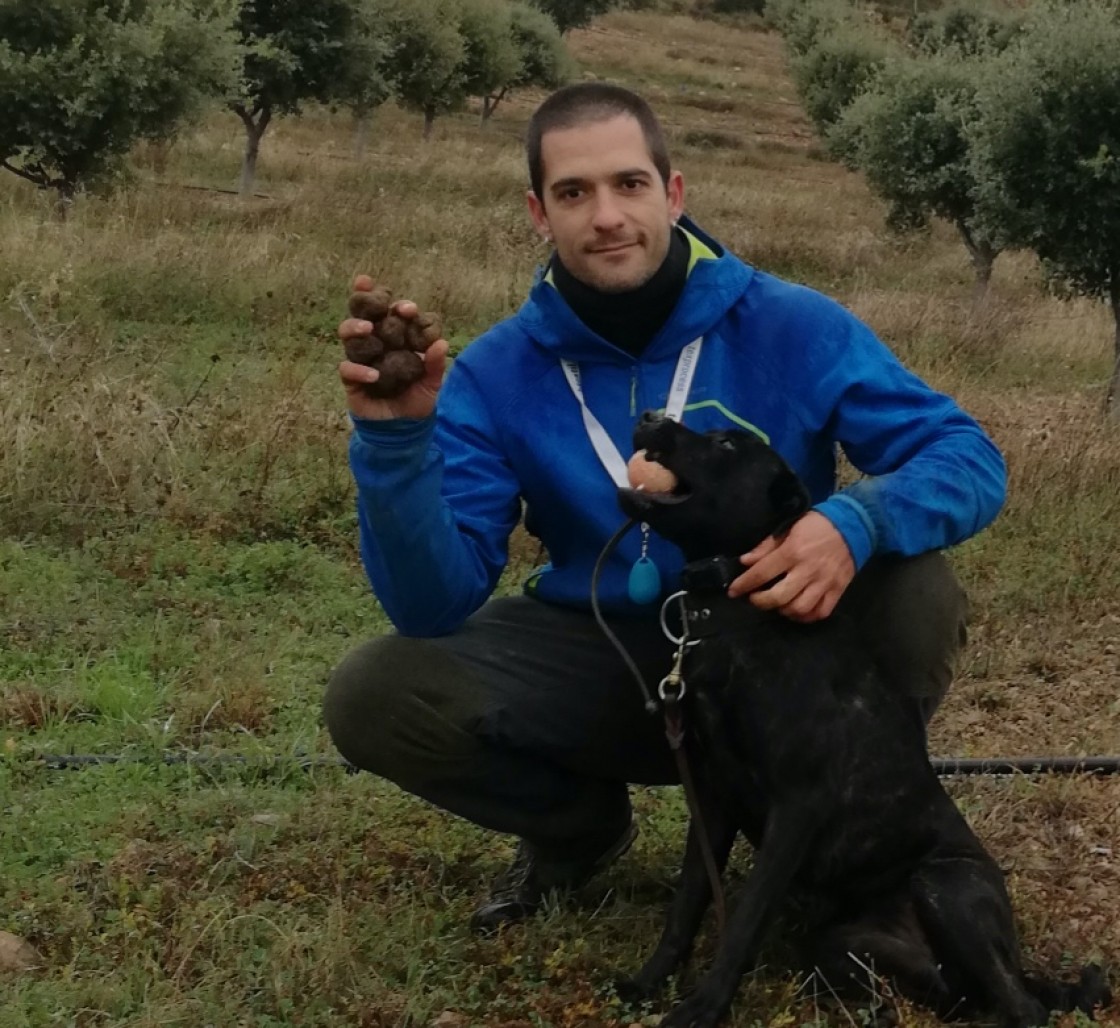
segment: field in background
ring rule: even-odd
[[[567,908],[489,942],[469,938],[464,925],[474,898],[510,853],[506,842],[444,817],[387,785],[329,770],[125,766],[68,773],[43,771],[34,755],[74,751],[152,756],[169,749],[271,756],[332,755],[317,710],[328,669],[353,643],[386,626],[359,570],[333,334],[352,274],[363,269],[444,314],[457,344],[516,308],[543,253],[524,212],[520,130],[537,97],[523,94],[502,107],[485,129],[471,113],[437,122],[435,142],[423,146],[417,118],[387,108],[365,157],[354,158],[347,119],[322,112],[280,122],[265,140],[256,201],[188,187],[235,184],[242,140],[235,117],[216,115],[173,147],[160,173],[156,154],[138,154],[135,187],[107,201],[81,200],[65,224],[50,218],[50,202],[8,177],[0,183],[0,928],[28,937],[46,957],[43,971],[1,978],[0,1025],[408,1025],[654,1023],[652,1012],[621,1008],[604,988],[613,973],[635,967],[653,942],[681,845],[684,814],[675,789],[639,793],[644,832],[631,856]],[[1120,441],[1097,418],[1109,367],[1112,328],[1103,307],[1048,298],[1033,260],[1011,254],[998,260],[988,310],[969,320],[971,275],[963,249],[947,229],[904,241],[884,233],[881,209],[858,178],[825,161],[797,105],[777,36],[677,17],[618,13],[571,37],[585,71],[640,88],[664,117],[695,218],[753,264],[829,291],[853,308],[923,377],[960,398],[1005,449],[1012,495],[997,525],[953,555],[975,603],[972,635],[963,673],[932,728],[935,753],[965,756],[1120,753]],[[1120,782],[1085,778],[955,781],[951,789],[1009,874],[1031,957],[1051,966],[1097,956],[1120,968]],[[821,1002],[775,971],[749,984],[736,1007],[735,1025],[813,1023]],[[533,544],[519,538],[507,587],[537,558]]]

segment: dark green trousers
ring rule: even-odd
[[[363,643],[343,660],[331,677],[324,703],[326,723],[336,746],[348,761],[483,827],[516,835],[560,857],[608,845],[621,833],[630,815],[627,783],[670,784],[677,780],[660,717],[646,714],[638,686],[590,613],[549,605],[525,596],[491,600],[455,634],[427,640],[388,634]],[[943,555],[929,554],[917,558],[876,560],[852,583],[841,602],[855,617],[884,674],[899,689],[919,699],[927,720],[949,687],[957,654],[964,641],[968,602]],[[652,690],[669,669],[674,649],[653,619],[612,619],[611,626],[633,656]]]

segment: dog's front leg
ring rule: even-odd
[[[620,984],[620,991],[634,998],[647,998],[656,994],[671,974],[687,960],[704,914],[712,898],[712,886],[701,846],[698,821],[694,816],[689,827],[681,876],[657,947],[637,974],[631,979]],[[736,826],[726,807],[710,788],[700,787],[698,797],[712,855],[720,874],[724,871],[737,831]]]
[[[770,809],[760,849],[756,850],[754,866],[737,900],[736,905],[718,949],[715,963],[691,996],[673,1009],[661,1023],[662,1028],[710,1028],[718,1023],[729,1009],[743,975],[755,966],[762,942],[819,830],[822,819],[812,802],[807,798],[797,800],[784,799]]]

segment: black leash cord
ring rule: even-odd
[[[598,589],[602,571],[608,559],[626,533],[640,522],[637,518],[631,518],[608,540],[596,561],[592,574],[590,599],[593,613],[598,625],[621,656],[639,686],[643,696],[646,713],[656,714],[659,708],[656,700],[652,697],[640,670],[627,650],[607,624],[600,607],[598,597]]]

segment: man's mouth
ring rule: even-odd
[[[615,244],[608,246],[596,247],[589,251],[593,254],[608,254],[622,252],[630,248],[637,246],[637,242],[628,242]]]

